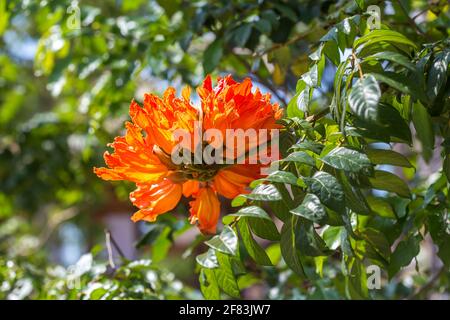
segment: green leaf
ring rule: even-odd
[[[220,292],[219,288],[214,271],[209,269],[203,269],[203,267],[200,271],[199,279],[200,287],[202,293],[205,299],[210,300],[216,300],[220,299]]]
[[[389,279],[396,275],[401,268],[409,265],[413,258],[419,254],[420,250],[420,243],[422,239],[420,235],[412,236],[408,238],[399,242],[394,252],[392,253],[388,269]]]
[[[220,267],[213,270],[215,274],[218,286],[228,295],[235,298],[239,298],[240,296],[239,288],[233,271],[231,263],[230,256],[217,252],[217,259]]]
[[[432,121],[430,116],[426,108],[419,102],[418,102],[413,105],[412,114],[412,119],[416,132],[418,138],[421,143],[424,158],[428,161],[431,158],[435,143],[435,138]]]
[[[446,211],[441,212],[434,212],[428,216],[428,221],[429,231],[434,243],[438,246],[438,250],[437,254],[441,260],[447,268],[450,266],[450,235],[448,232],[449,224],[447,220],[448,219],[448,215]]]
[[[292,184],[296,185],[297,183],[297,179],[298,179],[293,173],[284,171],[276,171],[272,173],[271,173],[266,177],[260,180],[266,180],[264,181],[283,183]]]
[[[270,34],[270,33],[272,30],[272,26],[269,20],[261,18],[254,23],[255,28],[259,30],[261,33],[266,34]]]
[[[370,296],[368,295],[367,280],[367,276],[364,264],[356,259],[351,257],[347,262],[347,274],[345,278],[345,287],[348,298],[361,300],[362,299],[366,299]]]
[[[223,53],[223,40],[219,38],[217,39],[211,43],[205,51],[203,57],[203,65],[204,71],[206,74],[210,73],[216,68],[220,61],[222,57]]]
[[[365,197],[362,193],[360,189],[351,185],[346,176],[342,171],[338,173],[339,180],[343,188],[345,197],[345,202],[348,207],[349,208],[356,213],[364,215],[365,214],[370,214],[371,211],[366,201]]]
[[[280,161],[287,162],[296,162],[308,165],[314,167],[315,165],[315,159],[304,151],[298,151],[290,154],[285,158]]]
[[[279,241],[280,239],[280,235],[276,226],[273,221],[264,219],[254,218],[245,218],[245,220],[247,220],[250,227],[254,234],[261,238],[273,241]]]
[[[264,250],[258,243],[254,240],[249,227],[246,220],[241,220],[238,222],[238,226],[241,236],[242,240],[247,251],[252,258],[257,263],[261,265],[267,266],[271,266],[272,264],[270,259]]]
[[[327,247],[331,249],[331,250],[335,250],[340,246],[341,242],[341,236],[343,228],[344,227],[336,226],[328,226],[325,230],[322,235],[324,241]]]
[[[348,99],[351,111],[358,117],[365,121],[369,121],[376,122],[378,119],[378,114],[377,109],[378,105],[381,95],[381,91],[379,86],[374,76],[370,75],[366,75],[363,79],[359,79],[352,88],[349,94]]]
[[[428,73],[427,86],[427,95],[430,99],[433,102],[439,94],[441,90],[445,85],[447,81],[447,70],[450,58],[450,52],[449,51],[443,52],[437,55],[430,68]]]
[[[295,232],[298,220],[298,217],[293,216],[285,222],[282,228],[281,234],[280,247],[282,256],[287,265],[296,273],[304,278],[305,275],[303,267],[298,251],[296,237],[296,232]]]
[[[244,23],[231,32],[231,38],[230,40],[235,47],[244,47],[248,40],[251,34],[252,29],[252,25]]]
[[[359,118],[355,119],[354,123],[361,135],[368,138],[387,142],[391,142],[390,137],[394,137],[402,141],[410,144],[412,139],[410,129],[408,125],[395,107],[384,103],[379,103],[377,110],[378,116],[378,122],[365,122],[362,120],[358,121]]]
[[[317,142],[308,140],[305,140],[301,142],[293,145],[291,148],[292,149],[298,149],[307,151],[311,151],[315,153],[316,154],[320,154],[322,151],[324,147],[323,145]]]
[[[303,255],[316,257],[328,255],[332,252],[327,248],[325,243],[315,230],[313,223],[307,222],[299,222],[299,227],[296,231],[296,239],[298,247],[300,251]]]
[[[345,202],[344,193],[342,187],[337,180],[337,179],[328,173],[321,171],[317,171],[312,178],[304,178],[305,183],[307,184],[309,191],[317,196],[323,204],[332,209],[340,213],[342,213],[345,209]]]
[[[159,262],[166,258],[167,255],[171,246],[172,246],[172,242],[169,238],[169,234],[171,233],[171,228],[167,226],[166,226],[153,243],[152,248],[152,260],[155,262]]]
[[[250,194],[243,194],[238,196],[232,200],[232,206],[236,207],[244,204],[247,199],[258,201],[277,201],[283,199],[280,193],[274,185],[270,184],[261,184],[256,187]]]
[[[292,118],[296,117],[303,118],[305,110],[308,110],[309,100],[310,96],[304,94],[306,93],[305,89],[307,86],[305,82],[301,78],[297,83],[296,89],[296,93],[293,97],[288,104],[287,109],[287,113],[288,117]],[[310,93],[308,88],[307,92]]]
[[[154,243],[154,242],[164,230],[167,226],[167,225],[160,223],[154,223],[149,226],[149,229],[145,235],[136,243],[135,248],[139,248],[145,245],[150,245]]]
[[[274,185],[270,184],[263,184],[265,185],[260,185],[255,188],[250,194],[245,195],[245,197],[252,200],[265,201],[277,201],[282,199],[280,192],[277,189]]]
[[[377,80],[384,83],[397,90],[405,94],[410,95],[414,98],[424,100],[426,99],[421,91],[414,82],[402,74],[390,71],[386,71],[381,73],[372,72],[371,75]]]
[[[319,223],[323,223],[327,216],[326,208],[321,204],[319,199],[316,195],[312,194],[306,194],[306,195],[301,205],[296,208],[289,211],[294,214],[305,218],[311,221]]]
[[[214,249],[218,251],[222,252],[226,254],[235,255],[237,251],[238,243],[238,239],[235,232],[232,228],[228,226],[224,226],[224,228],[220,235],[215,236],[211,239],[205,242],[205,244]]]
[[[263,281],[262,279],[250,273],[246,273],[246,274],[239,276],[238,281],[238,286],[241,291],[252,286],[257,284],[261,284]]]
[[[294,96],[295,102],[295,106],[300,112],[304,113],[309,111],[309,106],[311,98],[311,87],[305,83],[304,88]]]
[[[406,56],[402,54],[396,52],[388,51],[382,51],[384,52],[379,52],[370,56],[367,57],[363,60],[366,62],[376,60],[386,60],[392,62],[393,62],[404,67],[414,73],[418,73],[417,72],[416,66],[412,63],[411,63],[409,58]]]
[[[309,71],[303,74],[301,78],[306,84],[307,86],[306,88],[310,87],[311,88],[319,87],[320,85],[321,77],[323,70],[323,64],[326,60],[319,60],[319,62],[314,64],[312,67],[310,67]]]
[[[372,247],[385,261],[389,261],[391,252],[390,249],[390,245],[384,234],[376,229],[370,228],[365,228],[359,235],[369,243]]]
[[[369,46],[375,44],[379,42],[385,42],[397,44],[401,44],[409,46],[413,48],[417,48],[416,44],[407,38],[402,34],[398,32],[392,30],[382,29],[376,29],[378,30],[373,30],[367,34],[363,36],[354,42],[353,47],[355,50],[359,47],[364,47]]]
[[[382,217],[386,218],[395,219],[397,218],[391,205],[387,202],[380,198],[374,197],[369,195],[366,199],[373,213]]]
[[[406,157],[399,153],[392,150],[380,149],[366,149],[366,153],[368,157],[373,164],[385,164],[389,165],[405,167],[409,168],[413,168],[413,166]]]
[[[208,251],[204,253],[197,256],[196,259],[197,263],[203,267],[208,269],[212,269],[218,267],[218,264],[216,255],[214,250],[210,248]]]
[[[387,171],[375,170],[374,177],[369,177],[369,180],[373,188],[387,191],[397,193],[400,197],[411,198],[411,193],[407,184],[401,179],[397,176]]]
[[[224,224],[228,224],[236,219],[234,218],[236,217],[252,217],[260,219],[266,219],[270,221],[272,221],[270,217],[262,208],[255,206],[250,206],[240,209],[238,212],[224,216],[223,218],[223,222]]]
[[[356,150],[350,149],[343,147],[338,147],[329,152],[328,154],[321,158],[321,160],[330,166],[340,170],[351,172],[359,172],[364,169],[371,169],[372,167],[371,163],[368,157],[363,153]]]

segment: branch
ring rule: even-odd
[[[420,29],[416,23],[409,15],[409,14],[404,6],[400,0],[397,0],[397,4],[398,3],[400,8],[407,19],[412,28],[416,31],[416,33],[422,36],[426,37],[426,34]]]
[[[252,68],[250,64],[241,56],[237,54],[234,54],[239,61],[249,70],[249,73],[255,76],[257,81],[264,85],[265,86],[276,96],[278,100],[286,106],[287,106],[287,101],[278,93],[276,89],[269,81],[262,77],[261,77],[256,73],[251,70]]]
[[[430,279],[426,284],[419,288],[412,294],[405,299],[408,300],[414,300],[418,298],[418,297],[432,289],[435,283],[439,278],[445,271],[446,269],[444,264]]]
[[[104,229],[105,235],[105,237],[109,263],[112,268],[115,268],[112,249],[111,243],[113,245],[116,250],[119,254],[121,258],[126,260],[126,258],[124,254],[108,229]]]
[[[352,53],[352,57],[354,64],[356,64],[357,67],[359,72],[359,76],[361,80],[362,80],[364,76],[363,73],[362,68],[355,53],[353,51]]]

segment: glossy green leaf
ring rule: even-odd
[[[417,99],[420,99],[424,101],[427,99],[420,87],[418,86],[417,79],[409,78],[402,74],[390,71],[386,71],[381,73],[372,72],[371,75],[377,80],[384,83],[397,90],[403,93],[411,96]]]
[[[448,80],[447,79],[447,71],[448,65],[450,61],[450,51],[446,51],[438,54],[432,63],[428,73],[427,84],[427,94],[431,101],[434,101]]]
[[[314,222],[321,223],[327,218],[327,214],[326,209],[321,203],[319,199],[316,195],[312,194],[306,194],[306,195],[301,205],[296,208],[289,211],[294,214],[305,218],[309,220]]]
[[[309,222],[301,222],[296,232],[296,239],[298,247],[301,253],[306,256],[310,256],[314,257],[321,256],[325,256],[333,253],[327,248],[325,243],[321,237],[317,233],[314,227],[314,224]]]
[[[305,152],[303,151],[298,151],[290,154],[285,158],[280,161],[289,162],[296,162],[304,164],[315,167],[315,162],[314,158]]]
[[[350,258],[347,264],[348,274],[345,278],[345,285],[347,297],[351,299],[355,299],[360,300],[368,298],[367,277],[365,267],[363,263],[354,258]]]
[[[279,233],[277,228],[273,221],[264,219],[255,218],[250,218],[245,218],[245,220],[247,220],[250,227],[253,233],[259,237],[265,239],[273,241],[279,241],[280,239],[280,233]]]
[[[326,245],[326,246],[332,250],[336,250],[341,244],[341,235],[343,227],[337,226],[328,226],[324,231],[322,235],[322,237]]]
[[[204,72],[207,74],[212,72],[216,67],[219,63],[223,55],[223,43],[222,39],[216,39],[215,41],[211,43],[205,51],[204,53],[203,60],[203,64]]]
[[[294,149],[298,149],[306,151],[311,151],[317,154],[320,154],[324,146],[321,144],[317,142],[308,140],[305,140],[301,142],[293,145],[291,148]]]
[[[392,207],[387,201],[385,201],[381,198],[374,197],[369,195],[366,199],[373,213],[382,217],[393,219],[396,219],[396,216]]]
[[[407,184],[400,178],[394,174],[386,171],[376,170],[373,177],[369,177],[369,180],[373,188],[387,191],[396,193],[400,196],[410,199],[411,193]]]
[[[268,201],[274,201],[281,200],[282,198],[280,193],[274,185],[270,184],[263,184],[265,185],[260,185],[255,188],[250,194],[244,195],[249,199],[253,200]]]
[[[213,270],[216,277],[217,284],[225,293],[234,298],[240,298],[240,293],[236,278],[234,274],[230,258],[231,257],[227,255],[219,252],[215,255],[217,255],[217,259],[220,267]]]
[[[343,147],[337,147],[321,158],[322,161],[334,168],[346,171],[353,172],[359,172],[364,169],[371,170],[371,163],[367,155],[363,153],[356,150],[350,149]]]
[[[320,200],[324,204],[330,208],[340,213],[344,211],[345,205],[345,200],[344,193],[342,187],[336,178],[328,173],[321,171],[317,171],[312,178],[303,178],[308,187],[309,192],[315,194]]]
[[[434,150],[435,139],[432,121],[430,116],[426,108],[422,104],[418,102],[413,105],[412,115],[412,119],[416,132],[417,136],[421,143],[423,151],[423,154],[426,160],[430,160],[432,153],[433,148]]]
[[[226,254],[235,255],[237,250],[238,244],[238,239],[236,234],[232,228],[228,226],[224,226],[224,228],[220,235],[217,235],[204,243],[214,249],[218,251],[222,252]]]
[[[409,265],[413,258],[419,254],[420,248],[420,243],[422,238],[419,234],[415,236],[411,236],[404,240],[400,241],[391,256],[391,257],[388,269],[389,277],[391,278],[395,275],[404,267]]]
[[[219,287],[217,283],[216,277],[213,270],[207,269],[203,269],[203,267],[200,271],[199,279],[200,287],[202,293],[205,299],[210,300],[216,300],[220,299],[220,292]]]
[[[198,255],[196,258],[197,263],[201,265],[203,268],[212,269],[218,267],[217,258],[214,250],[212,249],[208,249],[205,253]]]
[[[412,168],[413,166],[406,157],[396,151],[383,149],[366,149],[365,151],[368,157],[373,164],[384,164]]]
[[[266,177],[262,179],[270,182],[274,182],[292,184],[296,185],[298,179],[293,173],[285,171],[276,171],[270,174]]]
[[[370,75],[366,75],[363,79],[359,79],[352,88],[348,97],[348,101],[350,106],[351,111],[357,116],[365,121],[371,121],[375,122],[378,121],[378,113],[377,109],[378,105],[381,95],[381,91],[379,86],[374,76]]]
[[[248,253],[256,263],[266,266],[271,266],[272,264],[270,259],[264,250],[258,243],[254,240],[249,227],[246,220],[239,220],[238,227],[241,235],[242,241]]]
[[[402,54],[395,52],[386,51],[382,52],[376,52],[378,53],[372,55],[365,58],[364,57],[364,61],[381,60],[386,60],[402,66],[404,67],[412,72],[416,73],[417,71],[416,67],[415,66],[410,60],[408,57]]]
[[[384,29],[376,29],[365,35],[355,41],[353,46],[355,49],[359,47],[369,46],[376,43],[381,42],[387,42],[397,44],[401,44],[409,46],[413,48],[417,47],[415,43],[410,40],[400,33],[392,30]]]
[[[285,224],[283,225],[281,233],[280,247],[282,256],[287,265],[291,268],[294,272],[303,277],[305,276],[304,270],[299,254],[297,245],[296,234],[296,230],[298,218],[293,216],[292,218],[287,220]]]
[[[223,217],[223,221],[225,224],[229,224],[230,222],[234,221],[236,217],[252,217],[254,218],[271,220],[270,216],[261,208],[256,206],[249,206],[241,209],[235,213],[227,215]]]

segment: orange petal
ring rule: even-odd
[[[184,183],[183,184],[183,194],[185,197],[189,197],[194,194],[198,192],[199,188],[199,181],[193,180],[189,180]]]
[[[130,218],[135,222],[140,220],[144,220],[152,222],[155,221],[158,215],[165,213],[175,208],[181,198],[182,190],[182,185],[174,183],[168,179],[165,179],[157,184],[138,184],[136,190],[130,194],[130,200],[140,209]]]
[[[207,234],[212,234],[216,233],[216,228],[217,224],[220,214],[220,203],[218,199],[215,191],[209,187],[204,188],[200,188],[197,194],[194,195],[195,200],[190,202],[190,214],[191,212],[190,221],[192,224],[198,221],[198,227],[202,233]]]
[[[246,193],[246,187],[254,180],[260,177],[260,165],[235,165],[228,168],[223,169],[218,172],[214,179],[214,186],[217,191],[222,195],[227,198],[231,199],[242,193]]]
[[[99,177],[104,180],[122,180],[124,179],[123,176],[117,173],[113,170],[106,168],[103,167],[101,168],[94,167],[93,172]]]

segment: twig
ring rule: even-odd
[[[411,19],[414,21],[419,17],[425,13],[430,9],[428,8],[422,10],[421,11],[412,17]]]
[[[429,290],[433,288],[434,284],[444,272],[446,269],[444,265],[430,278],[430,279],[426,284],[419,288],[412,294],[405,299],[408,300],[412,300],[416,299],[421,295],[424,293],[428,292]]]
[[[236,58],[248,69],[251,74],[255,76],[257,81],[258,81],[265,86],[276,96],[278,100],[286,106],[287,106],[287,101],[278,93],[276,89],[270,82],[265,79],[261,77],[256,73],[251,70],[252,69],[250,64],[241,56],[237,54],[235,54]]]
[[[113,245],[114,247],[122,259],[126,259],[126,258],[123,252],[113,237],[111,233],[108,229],[104,229],[105,235],[106,245],[108,253],[108,257],[109,263],[112,268],[116,268],[115,267],[113,256],[112,247]]]
[[[283,43],[277,43],[273,45],[265,50],[257,54],[260,57],[273,51],[283,47],[288,46],[303,39],[311,33],[311,30],[308,31],[300,34],[299,34],[296,36]]]
[[[409,24],[413,27],[414,30],[416,30],[416,33],[422,36],[426,37],[426,35],[418,26],[415,22],[409,15],[409,14],[406,9],[403,5],[400,0],[397,0],[397,2],[404,15],[405,15],[407,19]]]
[[[357,67],[359,72],[360,79],[362,80],[364,76],[363,73],[360,63],[359,64],[358,59],[355,53],[353,52],[352,51],[352,56],[353,60]]]
[[[105,239],[108,256],[108,260],[111,267],[112,268],[114,269],[115,267],[112,250],[111,243],[111,235],[109,231],[107,230],[105,230]]]

